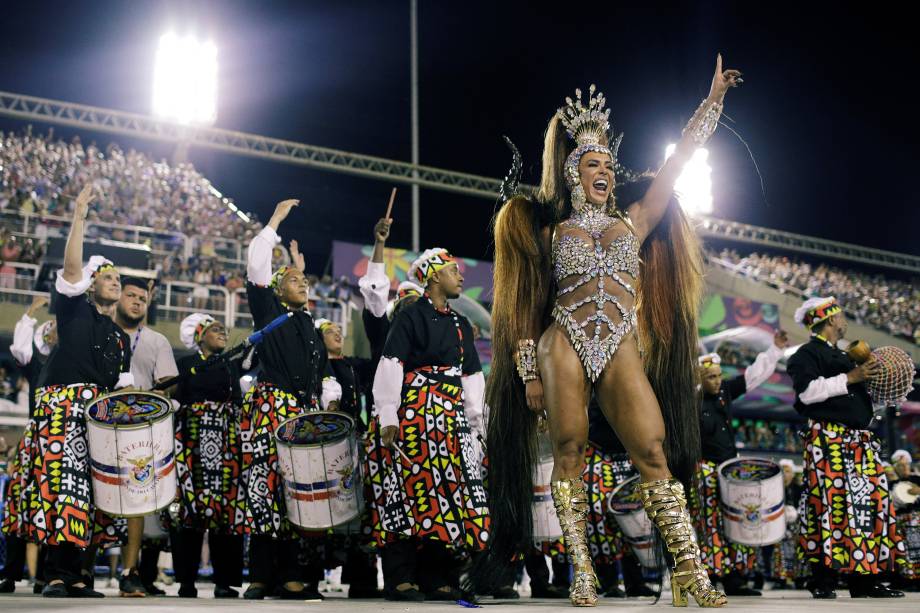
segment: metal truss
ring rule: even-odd
[[[134,137],[187,144],[236,154],[317,168],[364,177],[420,186],[494,200],[499,192],[500,180],[488,177],[440,169],[252,134],[215,128],[188,126],[143,115],[4,92],[0,92],[0,114],[30,121],[50,123]],[[920,257],[833,241],[709,217],[701,218],[699,230],[702,237],[727,240],[881,267],[896,269],[920,274]]]
[[[180,143],[259,158],[318,168],[376,179],[409,184],[417,184],[423,187],[494,199],[498,193],[500,181],[496,179],[359,154],[252,134],[209,127],[188,126],[143,115],[4,92],[0,92],[0,114],[30,121],[51,123],[133,137]]]
[[[696,229],[702,238],[713,238],[757,245],[765,247],[864,264],[872,266],[901,270],[920,274],[920,257],[912,255],[865,247],[751,225],[704,216]]]

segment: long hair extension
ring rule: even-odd
[[[492,364],[486,388],[486,403],[489,408],[487,436],[488,464],[487,486],[492,527],[489,550],[470,570],[465,587],[477,593],[487,593],[507,580],[514,560],[532,546],[532,515],[533,475],[537,459],[537,415],[526,406],[525,387],[516,370],[515,356],[519,339],[538,337],[546,325],[551,280],[550,255],[540,239],[542,232],[540,205],[522,196],[516,196],[502,206],[493,219],[494,243],[495,251],[492,314]]]

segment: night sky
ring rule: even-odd
[[[816,5],[803,14],[802,3],[548,3],[554,10],[536,8],[536,3],[420,1],[421,163],[498,178],[511,161],[500,135],[510,136],[524,154],[527,182],[537,182],[545,123],[567,94],[594,81],[609,99],[615,130],[626,132],[619,159],[633,168],[655,167],[708,90],[717,51],[722,51],[726,66],[743,70],[746,84],[728,94],[726,112],[753,152],[765,181],[766,197],[745,146],[724,129],[710,143],[715,216],[919,255],[920,207],[916,195],[918,124],[912,90],[917,58],[914,20],[876,3],[848,13],[840,3]],[[153,60],[158,37],[170,27],[182,33],[190,29],[216,40],[220,62],[218,126],[406,161],[410,159],[408,2],[149,2],[123,1],[4,3],[1,90],[149,114]],[[373,223],[383,213],[391,184],[195,149],[190,159],[222,191],[266,221],[277,200],[297,196],[303,203],[282,228],[284,238],[298,238],[314,272],[325,267],[332,239],[370,242]],[[423,246],[439,245],[465,257],[490,258],[488,227],[493,201],[422,190]],[[406,185],[397,198],[392,246],[410,246],[410,189]],[[118,142],[169,158],[172,146],[84,132],[83,141]],[[1,128],[21,127],[23,123],[0,118]]]

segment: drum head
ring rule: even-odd
[[[171,407],[169,400],[162,395],[150,392],[132,391],[130,392],[117,392],[100,397],[87,409],[87,415],[94,421],[109,425],[134,425],[145,424],[170,413]]]
[[[781,472],[779,465],[769,460],[751,457],[729,460],[720,466],[719,471],[722,476],[727,479],[739,481],[761,481],[775,476]]]
[[[611,493],[608,505],[609,511],[613,514],[629,514],[644,508],[643,507],[641,496],[637,487],[639,480],[639,476],[637,475],[628,479],[621,484]]]
[[[349,437],[354,430],[354,421],[349,415],[338,412],[328,412],[324,411],[306,413],[287,420],[279,426],[276,435],[279,442],[292,446],[304,446],[325,445]]]

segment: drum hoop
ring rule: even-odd
[[[173,411],[170,404],[170,400],[163,394],[151,391],[143,390],[134,390],[132,391],[117,391],[97,397],[94,401],[87,406],[85,413],[87,422],[99,427],[114,430],[123,430],[123,431],[147,428],[159,423],[164,420],[172,417]],[[91,408],[102,401],[125,395],[146,395],[153,396],[164,401],[168,408],[163,414],[148,420],[142,423],[130,424],[111,424],[95,419],[90,412]]]
[[[282,446],[290,449],[297,448],[311,448],[322,447],[334,443],[350,439],[354,433],[355,424],[355,420],[348,414],[336,411],[309,411],[295,416],[280,422],[276,430],[275,437],[276,445]],[[293,443],[283,440],[278,436],[278,432],[288,423],[303,417],[307,415],[333,415],[346,418],[349,422],[351,427],[351,432],[330,440],[324,442],[310,443]]]
[[[750,484],[753,480],[740,479],[723,474],[722,469],[729,464],[733,462],[744,461],[751,461],[762,462],[770,464],[778,469],[778,473],[755,481],[765,482],[778,477],[781,478],[783,473],[778,464],[771,460],[749,456],[739,456],[725,461],[717,466],[716,473],[719,478],[732,483]]]

